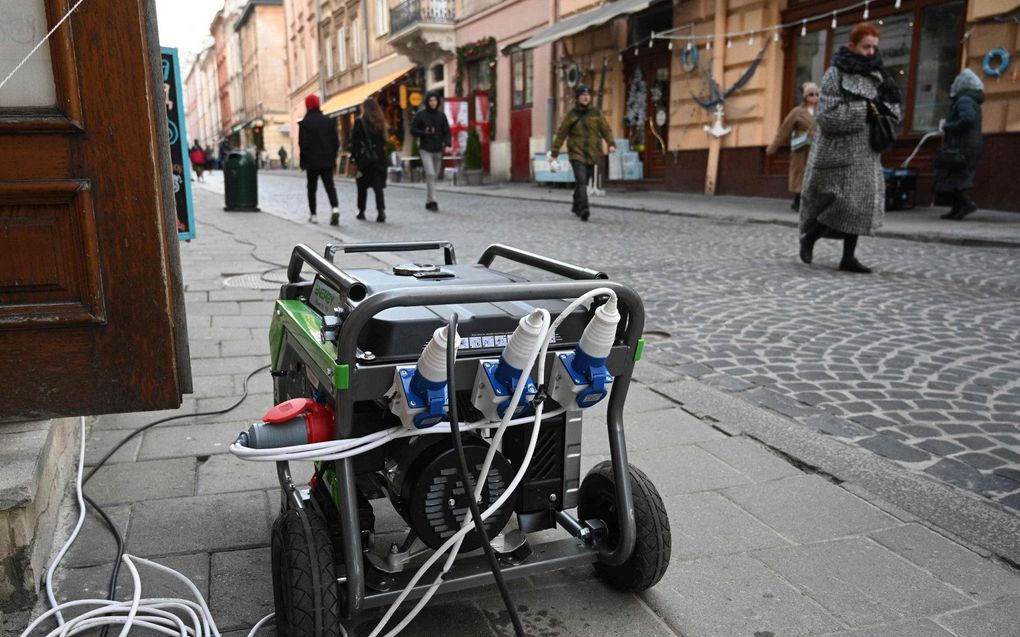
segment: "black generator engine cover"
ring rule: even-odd
[[[424,435],[404,439],[393,447],[386,464],[394,469],[388,473],[389,494],[395,508],[419,538],[432,549],[437,549],[458,531],[465,516],[470,516],[467,491],[461,477],[453,444],[447,436]],[[484,511],[504,493],[514,474],[511,464],[503,455],[497,452],[492,463],[479,505],[480,510]],[[476,435],[465,435],[463,442],[465,455],[472,478],[477,479],[489,447],[485,441]],[[485,526],[490,538],[498,534],[506,525],[514,510],[516,497],[512,497],[486,520]],[[463,540],[462,551],[472,551],[482,546],[477,532],[473,530]]]

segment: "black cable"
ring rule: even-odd
[[[451,426],[451,435],[458,459],[458,467],[464,483],[471,515],[477,532],[481,539],[482,547],[488,559],[493,576],[517,636],[522,637],[526,635],[501,572],[498,560],[492,547],[477,503],[474,496],[474,490],[462,443],[457,408],[455,376],[456,346],[458,315],[454,312],[449,319],[447,330],[447,376],[449,400],[449,418]],[[479,480],[486,480],[488,476],[479,476]]]
[[[124,445],[134,437],[158,425],[184,418],[194,418],[226,414],[240,406],[248,396],[248,382],[258,373],[270,367],[270,365],[264,365],[252,371],[244,380],[242,396],[232,405],[222,410],[192,414],[183,414],[161,419],[145,425],[133,431],[118,442],[100,459],[82,479],[82,494],[84,499],[102,518],[114,536],[117,543],[117,555],[112,568],[107,599],[114,600],[121,561],[125,552],[123,537],[112,521],[103,509],[84,493],[84,486],[103,465]],[[104,626],[101,633],[101,637],[105,637],[110,626]]]

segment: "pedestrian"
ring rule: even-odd
[[[775,154],[780,146],[790,144],[791,153],[788,177],[788,190],[794,194],[791,208],[795,211],[799,210],[804,174],[811,145],[816,134],[815,114],[819,98],[819,87],[813,82],[808,81],[801,86],[802,102],[791,110],[782,123],[773,141],[766,149],[766,154],[771,155]]]
[[[339,138],[334,120],[325,116],[321,111],[319,97],[311,93],[305,100],[307,114],[299,123],[300,168],[306,171],[309,214],[309,223],[317,223],[316,208],[317,183],[321,179],[332,209],[330,220],[330,225],[338,225],[339,219],[338,201],[333,178],[337,154],[340,148]]]
[[[217,167],[215,154],[211,145],[207,145],[204,149],[205,161],[205,167],[206,171],[214,171]]]
[[[222,170],[232,149],[231,142],[226,138],[221,140],[219,147],[219,152],[218,157],[220,169]]]
[[[189,157],[191,161],[192,167],[196,174],[198,181],[204,181],[203,174],[205,163],[205,153],[197,139],[196,138],[189,152]]]
[[[872,149],[869,110],[873,108],[892,117],[897,124],[901,118],[901,95],[893,77],[885,69],[878,48],[880,32],[872,23],[857,24],[851,31],[848,45],[840,47],[834,56],[832,65],[824,74],[816,119],[818,130],[807,163],[800,207],[800,259],[805,263],[812,263],[814,243],[823,236],[843,239],[843,252],[839,270],[857,273],[870,273],[871,269],[860,263],[855,254],[859,235],[872,235],[880,226],[884,215],[885,186],[880,153]]]
[[[942,198],[948,198],[951,202],[951,210],[941,218],[959,221],[979,208],[966,191],[972,188],[983,145],[982,128],[982,104],[985,99],[983,82],[971,69],[965,69],[955,79],[950,88],[951,105],[948,115],[941,126],[945,136],[943,147],[936,156],[936,174],[935,193]]]
[[[376,221],[381,223],[386,221],[384,192],[387,176],[387,166],[385,150],[386,126],[384,115],[378,103],[371,97],[363,102],[361,116],[354,123],[351,134],[352,159],[358,168],[358,175],[356,179],[357,191],[357,219],[364,220],[369,187],[374,191],[377,214]]]
[[[561,146],[566,142],[575,182],[574,186],[572,212],[584,221],[589,220],[590,214],[587,190],[588,183],[594,176],[595,165],[603,158],[602,141],[606,142],[609,152],[615,152],[615,146],[610,126],[599,109],[591,105],[592,99],[591,89],[582,83],[575,88],[576,104],[566,115],[557,132],[550,153],[554,160],[558,157]]]
[[[280,166],[283,170],[287,168],[287,163],[288,153],[282,144],[278,151],[278,154],[280,162]]]
[[[435,198],[435,186],[436,176],[442,168],[443,154],[451,152],[452,138],[448,120],[445,114],[440,108],[440,99],[439,94],[431,91],[426,94],[426,108],[418,111],[412,121],[411,134],[418,138],[420,155],[426,179],[426,209],[437,213],[439,208]]]

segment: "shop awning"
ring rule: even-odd
[[[532,49],[568,36],[574,35],[590,28],[599,26],[619,16],[632,14],[647,8],[656,0],[614,0],[599,7],[554,24],[531,38],[520,44],[520,49]]]
[[[366,99],[399,79],[416,67],[410,66],[399,71],[372,81],[344,91],[330,98],[322,105],[321,110],[324,114],[332,116],[348,111],[360,105]]]

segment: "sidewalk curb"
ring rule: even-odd
[[[999,505],[970,493],[906,470],[871,452],[815,431],[791,418],[756,405],[742,398],[739,392],[724,391],[694,379],[684,379],[665,387],[660,384],[650,389],[678,403],[688,412],[732,436],[743,435],[758,441],[801,466],[803,470],[820,474],[852,493],[905,522],[918,521],[937,528],[943,534],[962,543],[978,553],[988,552],[1015,568],[1020,568],[1020,518]],[[910,517],[903,519],[904,512]]]
[[[789,220],[777,218],[766,219],[758,218],[750,218],[730,214],[716,215],[700,212],[631,205],[631,206],[614,203],[596,203],[594,207],[616,210],[632,211],[650,214],[667,215],[724,222],[773,225],[795,228],[800,224],[794,219]],[[968,237],[959,237],[923,232],[906,232],[879,230],[874,236],[881,238],[906,240],[924,243],[937,243],[975,247],[1020,248],[1020,240],[997,240]],[[518,200],[523,201],[542,201],[531,197],[523,197],[510,193],[500,193],[482,189],[465,192],[459,187],[436,185],[437,191],[445,193]],[[423,189],[423,185],[398,183],[387,183],[387,187],[397,187],[407,189]]]

